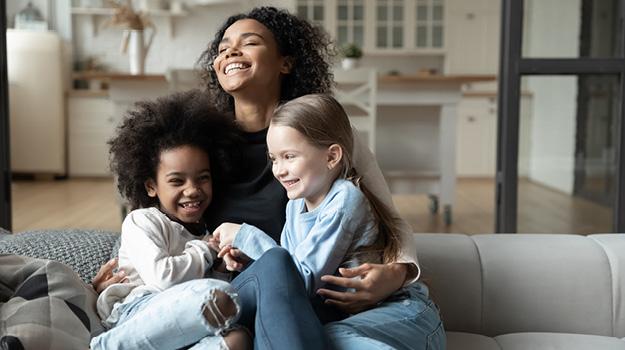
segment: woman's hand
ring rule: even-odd
[[[241,271],[245,265],[249,263],[251,259],[240,250],[232,247],[231,245],[227,245],[221,249],[221,250],[218,254],[218,258],[223,258],[223,260],[226,265],[226,269],[229,271]]]
[[[231,223],[223,223],[214,230],[213,235],[213,239],[219,243],[219,249],[223,248],[232,244],[238,232],[242,225]]]
[[[118,258],[113,258],[100,267],[99,271],[93,279],[91,283],[95,291],[99,294],[105,289],[109,286],[116,283],[122,283],[127,282],[127,277],[123,269],[115,273],[113,271],[117,266],[118,262]]]
[[[367,263],[354,268],[340,268],[339,271],[342,277],[327,275],[321,277],[322,281],[327,283],[346,288],[354,289],[354,292],[340,292],[322,288],[318,289],[317,293],[326,299],[325,303],[337,307],[342,311],[350,314],[354,314],[373,307],[378,303],[385,299],[402,286],[404,282],[408,267],[404,264],[397,263],[389,264],[373,264]]]

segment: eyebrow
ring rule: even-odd
[[[165,173],[165,177],[178,176],[184,175],[187,173],[183,172],[177,171],[173,171],[166,174]],[[199,172],[200,174],[206,172],[211,173],[210,168],[205,168]]]
[[[256,36],[264,40],[264,38],[261,34],[253,32],[247,32],[240,35],[241,38],[244,39],[251,36]],[[221,41],[220,40],[220,44],[225,42],[229,42],[231,38],[227,37],[223,37]]]

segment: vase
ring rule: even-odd
[[[341,65],[344,70],[347,70],[355,68],[358,66],[359,60],[355,58],[343,58],[341,62]]]
[[[129,64],[130,75],[139,75],[144,74],[145,68],[145,59],[147,52],[147,50],[144,45],[144,32],[141,30],[129,30],[128,46]]]

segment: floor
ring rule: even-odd
[[[112,179],[73,179],[63,180],[14,181],[12,187],[13,213],[13,231],[18,232],[35,229],[50,228],[92,228],[119,231],[121,223],[119,202]],[[611,231],[611,210],[583,199],[573,198],[564,194],[527,181],[519,183],[519,232],[536,233],[591,233]],[[425,195],[395,195],[394,201],[400,213],[412,226],[416,232],[434,232],[475,234],[480,233],[492,233],[494,229],[494,187],[491,179],[459,179],[457,187],[456,202],[453,209],[453,223],[448,226],[444,224],[441,215],[434,216],[429,213],[429,198]]]

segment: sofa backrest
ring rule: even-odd
[[[519,332],[554,332],[592,334],[608,336],[625,337],[625,235],[612,234],[584,236],[575,235],[533,234],[495,234],[470,236],[455,234],[414,234],[423,277],[430,287],[432,297],[440,308],[446,329],[450,330],[477,333],[489,336]]]

